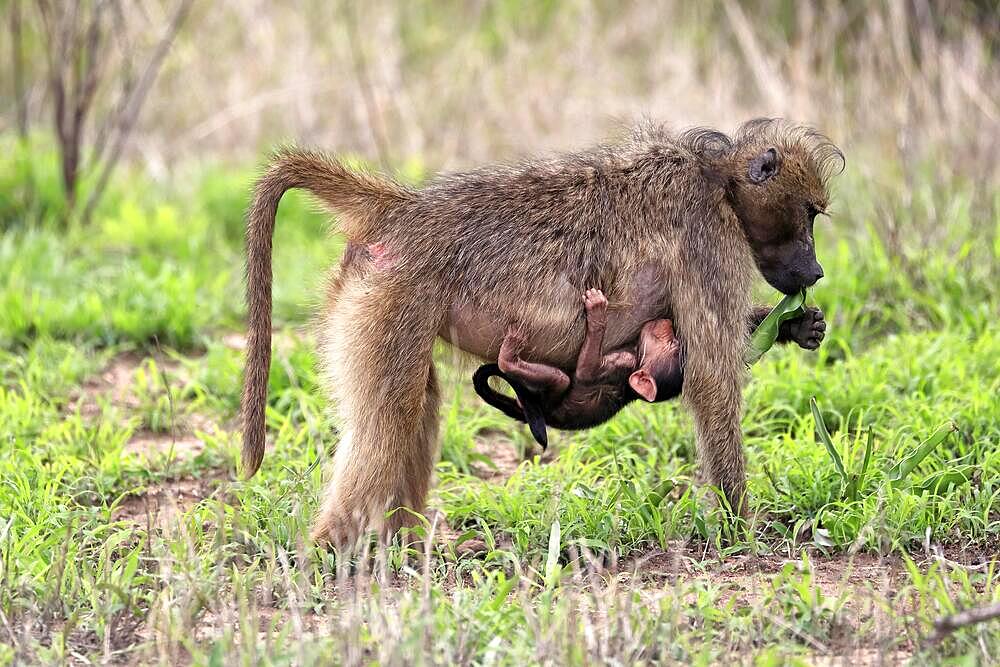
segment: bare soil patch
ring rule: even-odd
[[[147,430],[142,430],[133,435],[125,447],[125,452],[151,460],[159,456],[168,456],[181,459],[194,458],[205,450],[205,443],[193,434],[189,433],[174,434],[166,433],[159,433]]]
[[[206,477],[171,480],[151,485],[142,492],[125,498],[116,508],[112,514],[112,519],[116,521],[130,521],[150,529],[165,532],[175,529],[179,517],[203,500],[211,497],[224,488],[229,480],[228,475],[217,473]]]
[[[757,607],[773,598],[785,572],[796,578],[805,571],[801,557],[738,555],[719,560],[706,560],[703,550],[679,544],[676,550],[654,550],[624,562],[617,569],[631,586],[638,588],[660,588],[670,582],[700,580],[725,588],[738,605]],[[809,583],[818,600],[827,600],[836,606],[852,612],[861,612],[860,606],[874,595],[885,599],[898,590],[905,579],[904,564],[898,556],[882,556],[870,553],[825,555],[817,552],[809,552]]]
[[[893,665],[906,663],[925,638],[919,636],[917,628],[909,628],[904,636],[899,634],[899,615],[916,612],[916,601],[908,585],[910,577],[901,556],[869,553],[827,555],[808,548],[808,569],[800,552],[789,557],[742,555],[717,560],[708,557],[704,549],[681,544],[674,549],[662,550],[656,549],[621,563],[617,568],[616,581],[626,589],[637,590],[647,603],[655,604],[670,585],[680,582],[700,581],[722,588],[727,600],[741,607],[772,611],[772,621],[787,628],[803,645],[815,650],[809,663],[820,665]],[[923,573],[942,561],[949,567],[979,570],[996,565],[996,553],[984,561],[982,553],[951,552],[948,558],[933,553],[916,565]],[[794,610],[801,604],[812,606],[813,612],[827,615],[829,635],[818,638],[810,636],[783,615],[800,613]]]
[[[533,458],[536,454],[540,454],[539,461],[544,464],[551,462],[556,456],[556,448],[551,445],[543,452],[539,447],[533,446],[523,457],[518,448],[510,439],[506,431],[488,429],[478,433],[474,445],[474,451],[492,461],[493,466],[483,463],[473,463],[472,468],[474,476],[492,483],[502,484],[512,477],[522,463]]]
[[[241,351],[246,349],[247,343],[247,338],[245,333],[239,332],[230,332],[223,335],[220,339],[223,345],[231,349]]]
[[[477,436],[474,447],[475,452],[489,459],[493,465],[478,462],[472,464],[473,473],[479,478],[492,483],[503,484],[513,475],[524,460],[514,444],[503,433],[488,431],[484,431]]]
[[[827,654],[815,654],[809,657],[809,662],[816,667],[856,667],[881,666],[891,666],[908,664],[913,654],[907,651],[893,650],[885,650],[873,648],[859,648],[846,652],[834,652]]]
[[[165,375],[171,391],[174,391],[176,384],[184,380],[183,373],[184,369],[178,362],[163,354],[144,355],[133,351],[127,351],[114,356],[103,370],[83,382],[80,389],[67,405],[67,410],[71,412],[78,410],[86,418],[97,418],[101,413],[102,404],[108,403],[113,406],[132,412],[142,406],[135,386],[137,372],[147,360],[151,359],[155,362],[157,369]],[[161,382],[160,378],[154,378],[157,385]]]
[[[184,368],[176,361],[162,354],[144,355],[130,351],[116,355],[100,373],[85,380],[77,394],[66,407],[70,412],[78,410],[83,417],[90,420],[100,418],[103,405],[108,404],[121,409],[126,413],[135,413],[142,409],[142,402],[135,385],[138,371],[148,359],[154,360],[158,370],[164,374],[166,386],[162,387],[163,391],[177,392],[179,383],[184,382]],[[165,432],[142,429],[133,434],[123,451],[150,460],[166,456],[177,459],[192,459],[205,450],[205,443],[195,432],[213,432],[218,428],[213,420],[202,414],[181,412],[173,418],[171,428]],[[159,377],[152,380],[159,386],[165,381]]]
[[[173,459],[193,459],[205,450],[206,444],[196,433],[210,433],[217,430],[214,421],[203,415],[193,413],[184,415],[173,429],[166,433],[142,429],[134,434],[124,448],[126,453],[142,457],[149,460],[167,456]]]
[[[291,622],[294,640],[299,643],[320,637],[334,630],[333,624],[328,617],[308,609],[279,609],[269,605],[259,604],[250,608],[250,618],[256,621],[256,640],[262,644],[266,642],[269,630],[280,628]],[[199,642],[207,642],[218,640],[228,628],[240,632],[239,621],[235,614],[209,611],[201,616],[194,630],[195,639]]]
[[[139,405],[139,401],[132,391],[136,371],[147,357],[134,352],[125,352],[115,356],[101,372],[85,380],[76,396],[72,399],[67,407],[70,412],[78,410],[85,418],[93,418],[101,415],[101,403],[108,402],[118,407],[136,409]]]

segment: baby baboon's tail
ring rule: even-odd
[[[496,363],[481,365],[473,374],[473,385],[476,392],[486,403],[499,410],[509,417],[522,422],[526,422],[525,412],[515,400],[496,391],[489,385],[489,378],[496,377],[507,379]]]
[[[473,385],[476,392],[485,402],[515,420],[527,423],[534,438],[543,449],[547,449],[547,434],[545,418],[537,397],[533,395],[517,381],[504,374],[495,363],[481,365],[473,374]],[[494,390],[489,384],[489,377],[499,377],[508,382],[517,397],[517,401]]]
[[[250,477],[258,470],[264,455],[267,388],[271,350],[272,270],[272,241],[278,204],[284,193],[291,188],[307,189],[339,214],[338,226],[349,239],[362,240],[378,233],[378,226],[392,209],[411,198],[414,193],[391,181],[349,170],[340,162],[318,153],[294,149],[284,149],[276,154],[266,172],[257,182],[252,203],[248,213],[246,231],[248,328],[246,366],[242,399],[243,434],[242,465],[244,475]]]

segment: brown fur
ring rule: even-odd
[[[652,266],[659,272],[661,288],[647,307],[672,317],[684,351],[684,398],[694,414],[700,450],[710,478],[738,512],[744,510],[745,478],[740,428],[743,363],[751,285],[759,267],[769,282],[788,292],[810,283],[817,269],[812,241],[812,217],[827,204],[826,179],[837,150],[816,132],[774,120],[748,122],[731,138],[712,130],[694,130],[677,136],[655,127],[642,128],[624,145],[439,178],[418,191],[346,170],[340,163],[316,154],[294,151],[281,152],[257,186],[248,221],[248,356],[244,395],[244,471],[252,475],[262,460],[270,337],[271,239],[277,202],[288,187],[308,188],[339,214],[338,224],[350,240],[389,249],[392,263],[381,269],[343,261],[343,271],[331,286],[320,329],[324,366],[345,434],[336,450],[332,479],[312,534],[319,540],[344,541],[367,529],[393,530],[407,520],[400,511],[384,522],[385,511],[401,506],[422,510],[436,454],[438,391],[431,356],[434,340],[462,308],[488,314],[500,329],[516,324],[536,346],[531,352],[533,359],[564,368],[570,366],[584,336],[576,297],[584,287],[597,286],[621,309],[639,309],[630,299],[629,278]],[[643,318],[627,318],[617,329],[609,322],[607,345],[614,348],[636,337]],[[774,147],[773,177],[755,184],[746,177],[751,162]],[[496,349],[479,354],[495,360]]]

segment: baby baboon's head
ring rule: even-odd
[[[675,336],[671,320],[665,319],[657,319],[646,323],[641,329],[638,346],[639,366],[630,376],[628,382],[635,394],[649,402],[658,402],[668,400],[680,394],[683,380],[680,357],[680,344]]]

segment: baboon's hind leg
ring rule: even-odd
[[[431,364],[428,368],[427,381],[424,397],[423,415],[413,436],[413,446],[407,451],[408,459],[403,462],[408,473],[404,478],[406,487],[404,496],[410,500],[404,505],[419,511],[423,511],[438,452],[438,445],[440,394],[435,367]],[[384,533],[392,535],[405,525],[411,524],[413,516],[404,511],[397,511],[389,519]]]
[[[367,279],[348,280],[342,287],[339,299],[327,317],[324,355],[332,391],[341,419],[342,437],[335,454],[332,476],[313,529],[313,539],[338,545],[349,544],[363,532],[373,529],[385,536],[413,518],[400,506],[422,511],[436,455],[439,394],[431,357],[439,317],[423,295],[394,282],[388,275]]]

